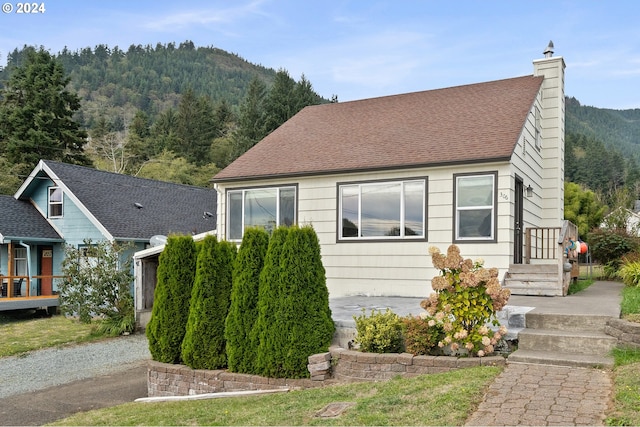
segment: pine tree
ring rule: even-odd
[[[286,227],[277,227],[271,236],[265,257],[264,266],[259,278],[258,312],[258,316],[251,334],[251,341],[257,344],[255,363],[254,368],[256,374],[271,377],[282,377],[284,373],[283,350],[288,338],[286,329],[277,314],[281,298],[282,286],[280,279],[281,275],[280,259],[283,247],[290,229]]]
[[[198,255],[195,281],[192,292],[189,314],[185,335],[182,345],[182,358],[185,364],[195,369],[218,369],[226,367],[227,361],[225,349],[226,343],[224,336],[225,321],[228,313],[230,303],[232,283],[232,267],[235,256],[235,245],[225,241],[218,242],[215,236],[207,236],[201,243]]]
[[[254,364],[258,343],[252,340],[252,332],[258,316],[258,301],[260,274],[263,268],[270,237],[264,229],[255,227],[246,229],[233,268],[233,285],[231,297],[231,304],[226,321],[225,333],[228,362],[228,367],[232,372],[245,373],[255,373]]]
[[[196,266],[197,253],[195,244],[191,236],[169,236],[164,250],[159,257],[159,264],[157,270],[157,282],[154,294],[154,303],[151,317],[146,330],[151,355],[154,360],[166,363],[180,363],[181,347],[185,333]]]
[[[36,50],[32,48],[27,51],[23,64],[13,68],[7,83],[0,93],[0,154],[6,157],[10,164],[22,164],[30,170],[41,159],[57,160],[73,164],[90,165],[90,161],[83,151],[87,140],[87,135],[73,119],[73,114],[80,109],[80,98],[66,88],[70,81],[65,75],[62,65],[43,48]]]

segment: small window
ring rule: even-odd
[[[542,142],[541,141],[541,113],[539,108],[535,106],[535,144],[537,149],[541,149]]]
[[[28,272],[27,249],[23,247],[14,248],[14,274],[17,276],[27,276]]]
[[[338,186],[339,208],[338,231],[339,241],[374,239],[425,239],[426,179],[419,180],[344,184]]]
[[[48,190],[48,218],[63,217],[63,193],[61,188],[57,187],[50,187]]]
[[[281,225],[290,226],[296,223],[296,187],[292,186],[277,187],[231,190],[227,192],[227,238],[234,241],[241,240],[245,229],[254,226],[264,228],[267,232],[272,233],[274,229]]]
[[[459,241],[495,241],[495,193],[496,173],[489,174],[469,175],[454,175],[455,185],[455,215],[454,240]]]

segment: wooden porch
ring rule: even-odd
[[[54,279],[62,278],[62,276],[45,275],[25,276],[18,276],[12,275],[0,276],[0,311],[18,310],[40,308],[47,308],[60,306],[58,296],[52,289],[52,284]]]
[[[577,226],[569,221],[564,221],[563,227],[533,228],[527,228],[525,232],[523,264],[511,264],[504,280],[504,286],[510,289],[513,295],[562,296],[566,296],[571,279],[577,278],[579,269],[576,251],[572,249],[572,242],[578,242],[579,237]]]

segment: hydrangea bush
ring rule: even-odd
[[[433,264],[442,273],[432,279],[432,287],[434,291],[429,297],[421,302],[421,307],[425,309],[430,317],[428,321],[431,326],[440,324],[445,332],[444,338],[437,345],[442,348],[448,345],[454,353],[462,353],[464,348],[468,354],[481,357],[493,353],[496,345],[508,331],[501,325],[496,332],[488,326],[500,326],[495,314],[505,306],[510,296],[510,290],[501,287],[498,278],[498,270],[494,268],[487,269],[483,267],[484,260],[473,261],[461,257],[459,249],[456,245],[450,245],[445,256],[435,247],[428,248]]]

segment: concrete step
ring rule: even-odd
[[[509,274],[538,273],[558,274],[558,265],[554,263],[555,264],[511,264],[508,269]]]
[[[612,316],[600,315],[578,314],[567,314],[537,313],[531,311],[526,314],[525,327],[533,329],[543,329],[568,330],[575,331],[584,330],[599,331],[603,332],[607,322]]]
[[[562,288],[562,284],[556,277],[554,280],[544,281],[516,280],[505,278],[504,287],[510,289],[512,295],[544,296],[563,296]]]
[[[507,363],[514,363],[543,364],[549,365],[592,368],[611,368],[615,365],[613,357],[606,355],[594,355],[564,352],[557,352],[542,350],[524,350],[520,348],[508,356]]]
[[[526,328],[518,333],[518,349],[527,350],[560,352],[594,355],[607,355],[617,345],[617,339],[602,332],[596,331],[576,331],[549,329],[534,329]]]

